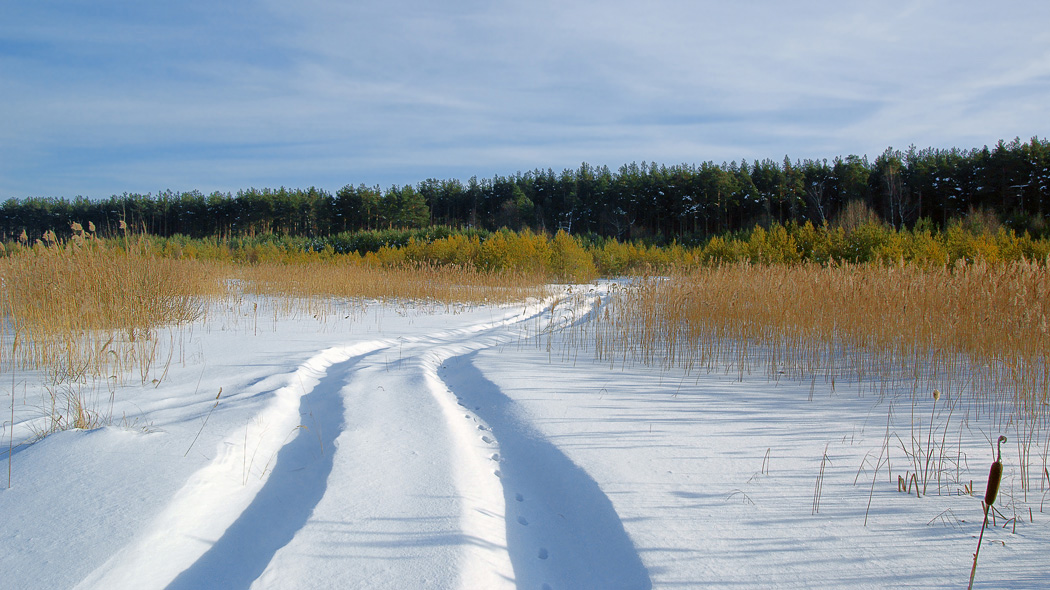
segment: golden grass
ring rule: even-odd
[[[816,379],[881,395],[910,391],[910,440],[898,439],[924,486],[935,479],[940,490],[949,420],[965,422],[978,418],[1002,432],[1010,430],[1017,445],[1022,490],[1027,496],[1035,472],[1045,490],[1050,478],[1046,473],[1050,441],[1050,271],[1045,265],[1023,262],[958,264],[954,268],[901,265],[727,265],[661,279],[641,279],[622,289],[591,322],[597,356],[615,364],[634,362],[695,370],[725,370],[743,374],[758,370],[767,371],[771,379]],[[930,391],[938,390],[928,411]],[[1033,465],[1042,458],[1042,470]]]
[[[1020,262],[996,265],[978,263],[955,268],[869,265],[729,265],[663,279],[641,279],[612,302],[603,316],[598,353],[604,357],[709,369],[727,363],[744,372],[763,365],[772,375],[822,375],[829,379],[845,374],[878,388],[904,382],[924,391],[937,387],[947,394],[971,393],[994,409],[1046,402],[1050,381],[1047,371],[1050,349],[1050,272],[1042,265]]]
[[[345,310],[347,301],[394,301],[422,303],[425,308],[463,304],[507,303],[545,295],[546,272],[499,271],[485,272],[469,267],[407,262],[380,264],[355,255],[336,257],[304,256],[282,262],[245,263],[172,257],[158,254],[148,239],[129,237],[119,240],[98,240],[74,224],[74,238],[61,244],[52,234],[35,244],[8,244],[0,254],[0,371],[36,370],[49,396],[38,409],[46,419],[37,436],[70,428],[93,428],[111,422],[115,386],[134,374],[144,383],[162,381],[183,340],[181,328],[213,309],[215,314],[239,308],[211,303],[245,303],[244,295],[255,296],[254,309],[263,303],[277,315],[304,312],[323,321],[326,314]]]
[[[0,259],[0,309],[4,318],[5,358],[0,358],[10,368],[42,369],[55,382],[83,379],[87,375],[113,375],[140,364],[142,354],[156,350],[153,329],[161,325],[181,323],[195,319],[203,312],[206,297],[219,292],[219,279],[199,263],[158,258],[137,244],[118,249],[93,239],[91,234],[79,231],[70,242],[62,244],[50,237],[35,245],[16,248]]]
[[[258,297],[258,301],[253,306],[257,314],[261,302],[274,313],[273,318],[303,314],[323,322],[329,317],[359,308],[363,309],[371,302],[410,304],[422,310],[452,309],[464,305],[513,303],[543,296],[547,292],[543,275],[508,271],[484,272],[471,267],[443,266],[421,263],[378,264],[350,256],[287,262],[229,266],[225,269],[240,294]]]
[[[484,272],[468,267],[421,264],[400,264],[393,267],[351,262],[347,259],[339,258],[326,261],[316,261],[293,264],[270,263],[232,268],[232,274],[243,282],[244,293],[275,297],[285,297],[303,300],[335,298],[361,298],[379,300],[408,300],[447,303],[502,303],[523,300],[543,293],[544,276],[507,272]]]
[[[335,302],[350,300],[416,301],[438,305],[504,303],[543,295],[546,274],[506,270],[486,273],[473,267],[406,262],[383,264],[356,256],[325,257],[315,256],[279,262],[247,264],[168,257],[156,253],[147,239],[98,240],[75,225],[73,239],[61,244],[50,234],[36,244],[9,245],[0,257],[0,315],[4,320],[0,368],[43,369],[51,382],[81,381],[88,376],[119,376],[135,368],[146,381],[157,352],[156,328],[190,322],[203,314],[210,301],[232,292],[271,299],[281,312],[306,311],[314,316],[329,311]]]

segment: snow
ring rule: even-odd
[[[977,420],[952,422],[948,438],[953,461],[924,497],[898,492],[896,479],[911,467],[897,440],[909,441],[911,392],[874,393],[843,378],[770,379],[762,369],[692,372],[597,360],[586,336],[586,315],[610,296],[604,285],[565,287],[549,300],[516,305],[471,307],[335,302],[327,313],[290,312],[276,301],[243,299],[216,303],[205,319],[158,339],[173,351],[171,364],[111,386],[107,382],[82,385],[93,404],[114,416],[106,428],[57,432],[30,444],[51,401],[40,375],[26,372],[0,374],[0,403],[16,417],[4,423],[3,440],[15,439],[10,489],[0,489],[0,588],[552,588],[957,588],[966,585],[982,519],[981,500],[997,429]],[[985,532],[975,588],[1050,588],[1044,554],[1049,539],[1041,488],[1022,494],[1014,447],[1006,446],[999,509],[1006,516]],[[918,400],[917,415],[929,416],[932,401]],[[889,469],[882,455],[890,431]]]

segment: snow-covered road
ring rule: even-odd
[[[544,301],[498,319],[392,339],[379,339],[326,349],[303,363],[250,422],[256,427],[230,433],[216,458],[192,475],[150,527],[89,575],[77,588],[319,588],[332,586],[362,588],[551,588],[550,580],[562,587],[651,588],[648,575],[608,498],[591,478],[513,412],[513,404],[470,363],[474,353],[520,340],[528,330],[554,330],[586,313],[599,300],[593,295],[574,299],[571,313],[552,314],[552,301]],[[257,478],[256,462],[270,456]]]

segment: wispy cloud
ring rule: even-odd
[[[1050,8],[1041,2],[902,1],[862,5],[829,1],[720,3],[667,0],[655,2],[512,2],[392,0],[380,4],[321,0],[152,3],[78,1],[7,3],[0,14],[0,188],[0,197],[105,195],[127,191],[230,190],[252,186],[319,186],[333,190],[346,183],[413,183],[426,178],[488,176],[530,169],[653,160],[670,163],[879,153],[888,146],[974,147],[1005,138],[1050,135]]]

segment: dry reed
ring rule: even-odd
[[[599,320],[600,356],[695,368],[729,365],[747,370],[761,364],[773,375],[822,375],[829,381],[837,375],[848,375],[879,392],[889,385],[907,383],[914,391],[940,389],[947,397],[972,394],[981,407],[1008,422],[1012,412],[1043,407],[1050,387],[1050,271],[1039,264],[1022,263],[961,265],[955,269],[865,265],[730,265],[664,279],[641,279],[612,300]]]
[[[117,248],[93,239],[90,233],[79,230],[71,241],[61,244],[52,238],[15,249],[0,259],[0,309],[4,309],[4,330],[11,347],[5,346],[7,368],[43,369],[53,382],[78,381],[89,375],[112,375],[141,364],[141,355],[155,353],[156,347],[150,344],[157,326],[191,321],[202,314],[206,297],[219,292],[219,278],[200,263],[159,258],[144,248],[129,242],[125,248]]]
[[[404,264],[391,267],[349,262],[347,258],[328,261],[313,261],[295,264],[269,263],[235,268],[232,273],[241,281],[243,291],[249,294],[281,298],[316,305],[331,299],[352,299],[421,301],[448,305],[458,303],[474,304],[515,302],[542,295],[544,291],[543,276],[509,272],[484,272],[468,267],[419,264]]]
[[[159,254],[147,237],[124,235],[122,239],[101,240],[73,223],[73,238],[62,243],[50,232],[36,243],[9,244],[0,255],[0,371],[41,370],[45,385],[52,393],[50,407],[41,409],[52,419],[44,434],[57,429],[91,427],[105,422],[105,415],[88,402],[90,395],[80,393],[86,383],[117,382],[134,373],[144,382],[163,380],[177,345],[177,327],[200,317],[212,302],[228,296],[250,295],[267,300],[275,314],[305,311],[318,318],[337,309],[344,310],[347,300],[425,302],[429,307],[520,301],[543,294],[546,274],[515,271],[483,272],[472,267],[418,263],[376,264],[357,256],[330,257],[306,256],[275,262],[234,264],[228,261],[202,261]],[[173,326],[170,344],[159,337],[161,326]],[[259,310],[258,298],[252,307]]]
[[[957,264],[954,268],[911,265],[754,265],[742,262],[665,278],[643,278],[620,290],[585,329],[592,330],[597,354],[609,363],[641,363],[694,370],[726,370],[742,376],[755,370],[766,370],[771,378],[822,379],[833,387],[848,383],[865,393],[911,392],[912,445],[904,445],[924,486],[934,481],[940,491],[942,469],[953,460],[945,450],[948,421],[978,419],[1000,431],[1012,430],[1017,437],[1024,493],[1036,483],[1028,475],[1030,469],[1043,473],[1034,463],[1041,458],[1045,469],[1050,440],[1046,426],[1050,416],[1050,272],[1045,265],[1023,262]],[[931,400],[928,393],[936,388],[943,396]],[[1050,478],[1038,478],[1045,487]]]

